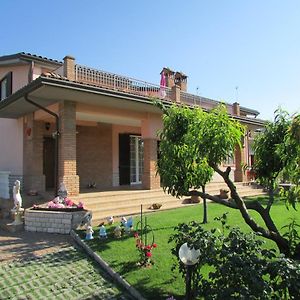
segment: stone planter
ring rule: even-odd
[[[25,231],[38,232],[56,233],[63,234],[69,234],[72,229],[77,229],[81,222],[83,217],[87,212],[86,210],[72,211],[51,211],[47,210],[25,209]]]

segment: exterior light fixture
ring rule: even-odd
[[[182,262],[186,267],[186,298],[187,300],[191,300],[192,299],[191,290],[191,281],[192,269],[195,264],[199,261],[200,251],[199,249],[190,248],[187,244],[188,243],[185,243],[180,247],[179,252],[179,257]]]
[[[49,131],[51,124],[48,122],[46,122],[45,124],[45,128],[48,132]]]

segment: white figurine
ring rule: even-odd
[[[111,216],[107,218],[107,221],[109,225],[112,225],[114,222],[114,218]]]
[[[121,223],[125,228],[127,221],[126,217],[122,217],[121,219]]]
[[[103,224],[100,228],[99,233],[100,238],[107,238],[107,236],[106,229],[104,225]]]
[[[114,230],[114,234],[116,238],[120,238],[122,234],[122,230],[120,226],[117,226]]]
[[[21,207],[22,209],[22,198],[20,192],[20,182],[21,181],[17,180],[16,179],[15,184],[13,188],[13,195],[14,205],[14,209],[16,209],[16,211],[20,210]]]
[[[91,240],[93,239],[93,235],[94,231],[93,232],[92,226],[89,226],[89,224],[86,228],[86,235],[85,240]]]

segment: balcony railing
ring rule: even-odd
[[[166,87],[162,88],[158,85],[135,79],[95,69],[79,65],[75,65],[75,80],[82,83],[91,84],[108,89],[142,96],[160,98],[166,100],[171,101],[171,89]]]
[[[220,103],[221,102],[217,101],[203,97],[185,92],[183,91],[179,92],[181,93],[180,98],[183,103],[193,106],[198,106],[209,110],[219,105]],[[232,105],[228,103],[224,103],[226,106],[229,113],[232,114],[233,110]]]
[[[112,73],[95,69],[88,67],[80,65],[75,65],[75,80],[82,83],[89,84],[108,89],[126,93],[140,96],[149,97],[159,98],[171,102],[175,100],[172,97],[172,92],[171,88],[164,87],[143,81],[128,77],[119,75]],[[180,91],[180,102],[189,105],[194,106],[198,106],[209,110],[217,106],[220,102],[203,97],[192,94],[186,92]],[[232,113],[233,109],[231,104],[226,104],[228,112]]]

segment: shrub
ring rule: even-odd
[[[192,286],[194,297],[201,296],[207,299],[299,299],[300,291],[300,266],[295,260],[288,259],[283,256],[277,257],[275,249],[263,249],[264,241],[258,239],[254,233],[243,233],[239,228],[231,228],[226,235],[226,214],[217,219],[221,221],[222,225],[222,230],[217,229],[205,230],[199,223],[193,222],[186,224],[180,224],[175,228],[176,233],[170,237],[170,241],[175,241],[175,245],[172,252],[179,262],[179,269],[184,278],[186,270],[185,267],[180,261],[178,257],[178,251],[181,245],[186,242],[192,248],[199,249],[201,253],[199,261],[194,268],[194,272],[192,276]],[[201,272],[202,265],[208,265],[210,270],[209,274],[205,276]],[[177,262],[173,267],[178,266]]]

